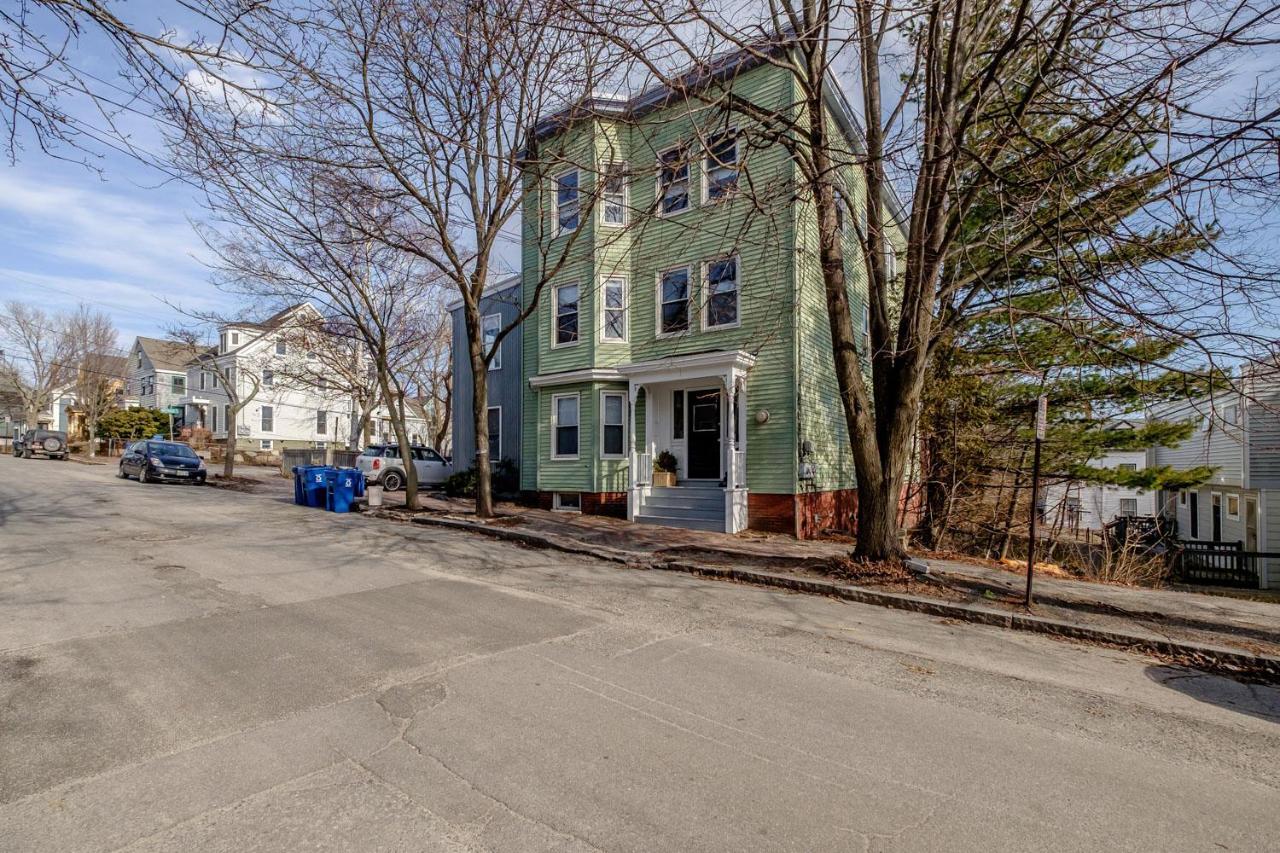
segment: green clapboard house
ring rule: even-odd
[[[798,197],[796,167],[781,145],[764,143],[743,118],[658,88],[628,100],[599,99],[541,122],[525,180],[542,184],[527,196],[522,237],[523,301],[539,303],[523,329],[522,488],[525,499],[553,509],[613,515],[639,522],[731,532],[752,528],[809,536],[822,529],[852,527],[857,485],[832,359],[813,205]],[[701,85],[729,89],[773,110],[796,102],[791,73],[741,54],[722,61]],[[852,304],[865,341],[865,273],[852,223],[844,222]],[[859,145],[857,124],[833,85],[828,119],[853,150]],[[840,177],[854,210],[860,209],[864,184],[853,166]],[[662,457],[676,459],[674,485],[654,467]],[[885,200],[892,217],[902,221],[892,200]],[[546,269],[555,272],[538,293]]]

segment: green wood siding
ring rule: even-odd
[[[723,115],[681,103],[629,123],[601,119],[575,127],[565,145],[575,161],[624,162],[628,165],[629,226],[620,230],[601,224],[600,208],[586,212],[586,200],[595,190],[595,168],[584,168],[579,176],[585,214],[570,261],[552,282],[579,285],[579,342],[553,348],[554,303],[548,287],[524,331],[525,378],[717,350],[745,350],[757,356],[746,386],[747,486],[756,492],[797,492],[798,446],[804,438],[814,442],[820,489],[853,487],[853,469],[833,368],[811,205],[795,204],[795,167],[781,145],[740,152],[743,185],[750,181],[752,197],[703,202],[705,171],[698,140],[725,126]],[[547,491],[623,491],[627,486],[625,463],[598,459],[599,383],[563,387],[581,392],[582,451],[577,462],[550,461],[550,398],[562,388],[533,389],[525,384],[522,487]],[[553,214],[551,181],[540,193],[531,193],[525,211],[522,256],[526,305],[532,300],[544,259],[557,257],[565,238],[546,239]],[[730,255],[738,257],[739,323],[733,328],[703,329],[705,264]],[[676,338],[657,336],[657,291],[660,272],[687,264],[691,269],[692,329]],[[655,216],[658,153],[682,142],[691,145],[690,209],[673,215]],[[732,83],[734,90],[756,102],[784,109],[795,102],[790,73],[766,64],[739,75]],[[628,289],[628,338],[622,343],[600,341],[601,282],[613,274],[626,278]],[[856,323],[861,323],[865,289],[855,248],[850,249]],[[846,180],[853,194],[862,190],[854,174]],[[770,414],[765,424],[755,418],[764,409]],[[642,431],[643,411],[638,411],[638,431]]]

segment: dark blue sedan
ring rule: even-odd
[[[177,442],[154,440],[137,441],[128,447],[121,459],[118,476],[123,479],[136,476],[140,483],[160,482],[178,482],[204,484],[207,474],[205,464],[189,446]]]

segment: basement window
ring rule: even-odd
[[[581,497],[580,493],[565,493],[557,492],[553,494],[553,510],[564,512],[581,512]]]

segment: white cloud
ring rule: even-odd
[[[201,261],[208,254],[183,214],[184,208],[195,206],[181,186],[146,189],[102,182],[90,171],[72,171],[83,179],[71,184],[56,169],[44,168],[37,172],[20,167],[0,170],[0,297],[42,302],[50,307],[68,308],[79,302],[95,305],[112,314],[123,332],[155,334],[179,318],[160,298],[196,308],[212,308],[227,301],[208,281],[208,270]]]

